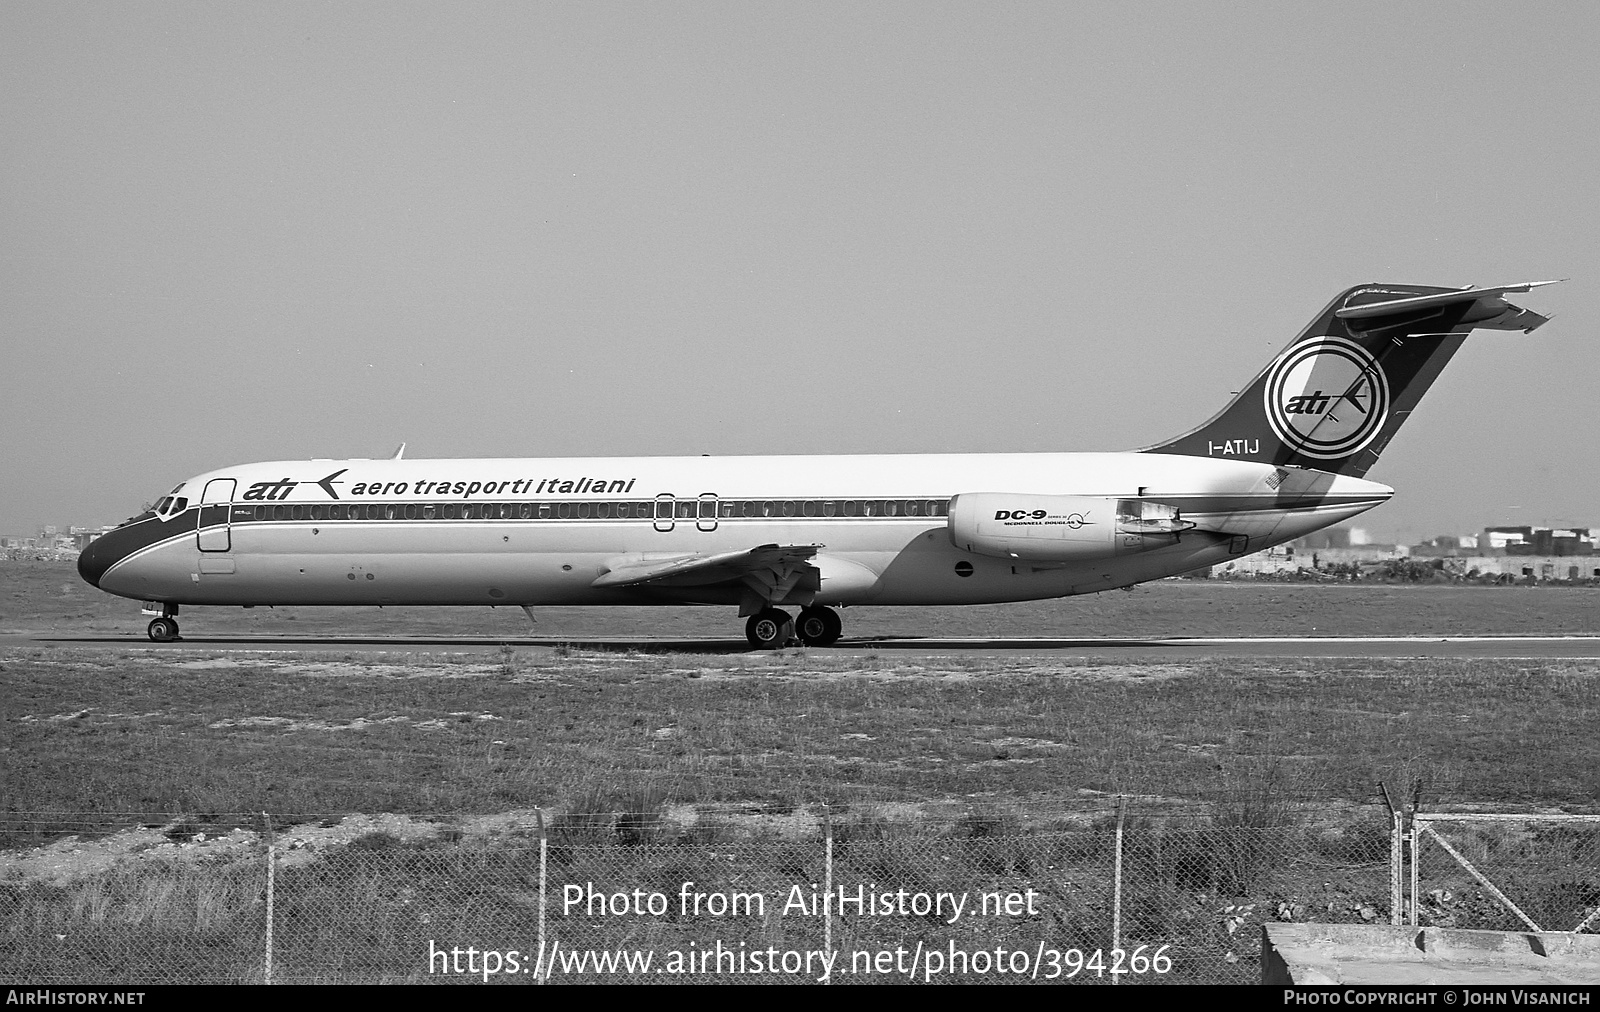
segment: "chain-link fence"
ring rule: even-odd
[[[7,854],[0,872],[0,976],[18,983],[321,982],[863,982],[1248,983],[1260,980],[1260,921],[1399,923],[1405,912],[1394,900],[1412,850],[1399,844],[1408,823],[1375,812],[1297,813],[1275,825],[1247,825],[1218,813],[1194,817],[1126,811],[1064,819],[1030,832],[1014,817],[969,816],[938,824],[853,815],[775,818],[756,833],[748,820],[672,819],[659,812],[529,815],[484,834],[411,818],[383,825],[328,819],[321,829],[357,829],[331,841],[306,822],[271,831],[263,818],[210,838],[184,824],[77,837]],[[1600,821],[1452,834],[1444,823],[1419,820],[1504,884],[1545,927],[1573,928],[1600,899]],[[1466,927],[1520,927],[1502,905],[1477,903],[1479,882],[1421,832],[1413,868],[1424,922]]]
[[[1428,813],[1414,816],[1410,838],[1409,924],[1516,931],[1600,932],[1600,815]]]

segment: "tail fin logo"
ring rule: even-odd
[[[1387,378],[1378,362],[1361,345],[1344,338],[1328,336],[1290,347],[1270,369],[1264,393],[1266,415],[1273,431],[1282,442],[1305,456],[1320,459],[1344,458],[1368,445],[1383,429],[1391,403]]]

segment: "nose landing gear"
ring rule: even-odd
[[[178,611],[178,605],[164,602],[145,602],[142,610],[144,614],[158,616],[151,621],[147,628],[147,635],[152,642],[171,642],[180,639],[179,628],[176,618]]]

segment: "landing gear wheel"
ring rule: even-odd
[[[824,607],[811,607],[803,610],[796,623],[796,633],[801,643],[810,646],[830,646],[838,640],[842,632],[842,620],[834,610]]]
[[[780,649],[794,636],[794,624],[789,614],[779,609],[767,608],[749,618],[746,628],[746,635],[751,645],[759,649]]]
[[[152,620],[148,625],[147,632],[150,640],[157,642],[171,642],[179,639],[179,627],[177,621],[168,617],[161,617]]]

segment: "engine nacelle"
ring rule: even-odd
[[[1176,544],[1182,532],[1197,526],[1182,519],[1176,506],[1137,498],[993,493],[963,493],[951,499],[947,525],[953,545],[977,554],[1037,562],[1071,563],[1137,553]]]

